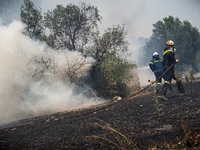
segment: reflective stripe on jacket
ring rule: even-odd
[[[174,48],[173,47],[169,47],[169,46],[165,48],[163,54],[163,67],[164,71],[173,64],[175,63],[174,52]],[[174,67],[172,67],[172,70],[174,70]]]
[[[162,72],[163,70],[162,59],[152,59],[149,64],[150,69],[155,73],[158,72]]]

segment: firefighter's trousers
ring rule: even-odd
[[[173,69],[172,69],[168,71],[164,74],[163,78],[164,80],[164,84],[159,94],[162,95],[166,96],[168,90],[170,86],[168,86],[172,83],[171,82],[173,78],[176,82],[177,87],[179,92],[181,93],[185,93],[185,90],[182,83],[181,79],[176,76],[175,75]]]

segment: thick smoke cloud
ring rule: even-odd
[[[24,29],[24,25],[20,21],[16,21],[6,26],[0,26],[0,70],[1,68],[0,81],[1,86],[0,93],[0,124],[3,123],[24,118],[47,114],[66,110],[70,110],[83,107],[89,106],[95,104],[103,102],[97,98],[89,98],[85,96],[84,91],[76,92],[77,88],[75,84],[70,83],[66,77],[66,73],[69,66],[74,66],[80,64],[77,62],[83,60],[88,64],[80,68],[77,77],[83,77],[87,75],[87,72],[90,68],[90,64],[94,62],[91,58],[85,59],[80,53],[74,52],[72,53],[66,50],[65,49],[65,53],[56,53],[52,49],[48,48],[45,44],[38,41],[34,41],[27,36],[22,33]],[[35,58],[42,57],[42,56],[46,58],[53,58],[56,63],[56,66],[53,72],[47,70],[47,71],[40,76],[33,77],[34,73],[35,73],[40,69],[41,65],[36,63]]]

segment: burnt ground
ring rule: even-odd
[[[54,150],[67,149],[71,150],[76,149],[98,150],[113,149],[140,149],[144,150],[149,149],[155,150],[160,149],[180,150],[181,149],[200,149],[200,82],[194,82],[192,83],[184,83],[187,92],[187,96],[179,96],[176,90],[169,93],[169,100],[167,101],[156,100],[151,92],[147,92],[134,97],[128,100],[123,100],[117,103],[92,107],[85,109],[68,112],[64,112],[13,122],[5,126],[3,125],[0,126],[0,149],[13,150],[32,150],[30,149],[38,150],[43,149]]]

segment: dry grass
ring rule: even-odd
[[[111,126],[111,125],[107,123],[102,120],[98,119],[95,119],[96,122],[90,125],[92,126],[103,129],[104,131],[102,132],[106,132],[110,134],[111,134],[111,138],[102,136],[94,135],[88,137],[88,138],[108,143],[108,146],[113,149],[114,147],[114,149],[125,150],[139,150],[139,149],[135,143],[133,142],[123,134],[117,130],[112,127]]]

